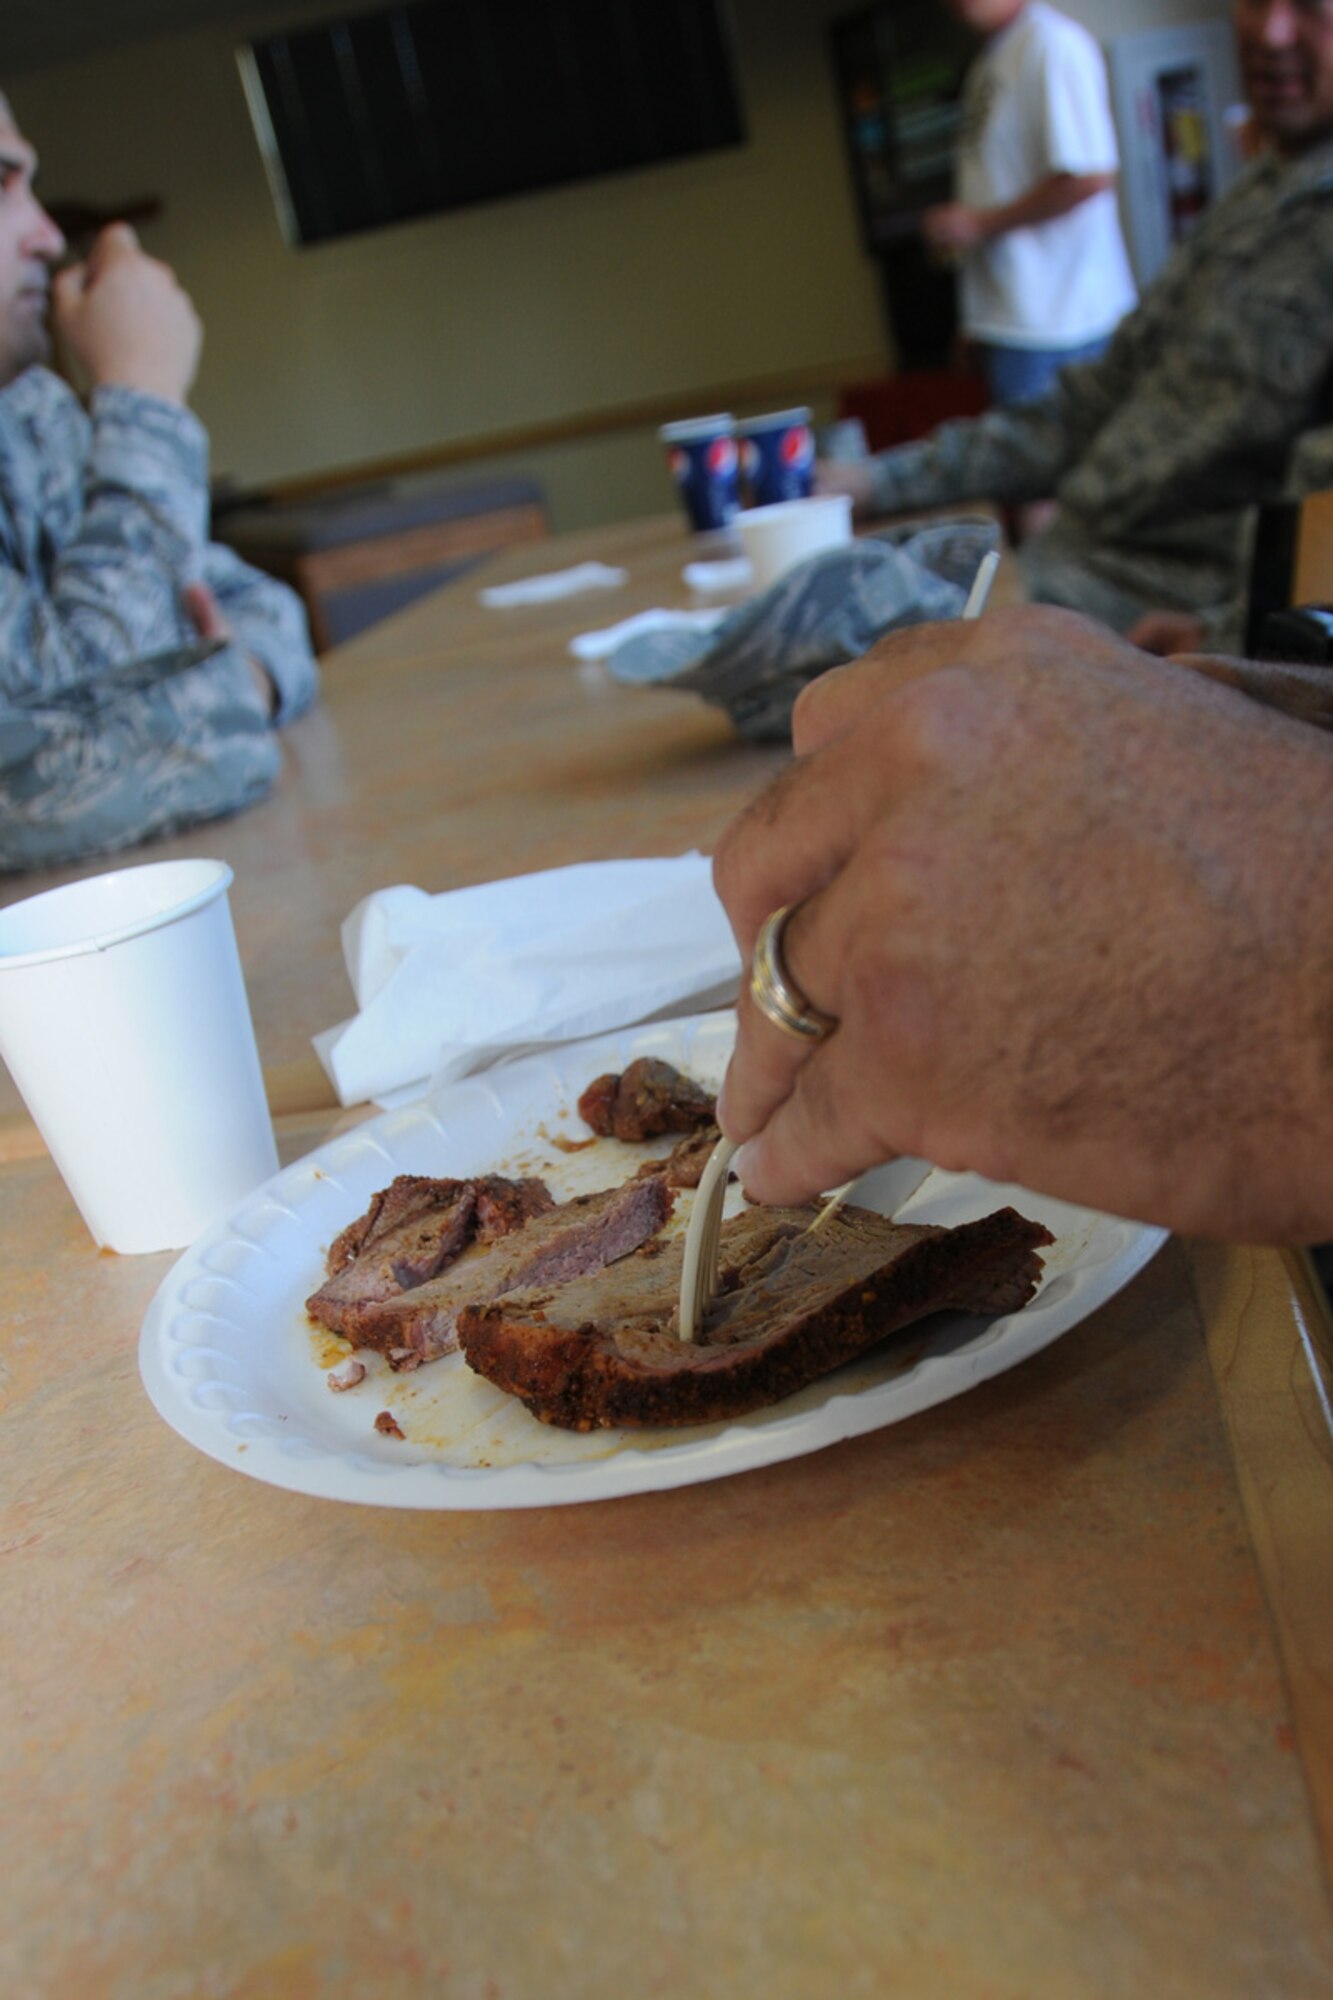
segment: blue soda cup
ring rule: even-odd
[[[699,533],[726,527],[739,511],[739,468],[733,418],[727,413],[669,423],[658,431],[667,450],[669,464],[692,527]]]
[[[743,474],[751,506],[771,505],[809,496],[813,490],[815,447],[810,408],[799,408],[746,419],[737,425]]]

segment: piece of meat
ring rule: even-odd
[[[666,1158],[646,1161],[639,1169],[639,1177],[655,1174],[663,1175],[669,1186],[678,1189],[697,1189],[709,1158],[721,1136],[718,1126],[711,1123],[681,1139]]]
[[[365,1214],[340,1234],[328,1252],[329,1279],[305,1302],[309,1315],[331,1330],[352,1337],[358,1312],[367,1304],[382,1303],[418,1286],[450,1266],[475,1238],[489,1243],[522,1228],[531,1217],[554,1207],[554,1198],[541,1180],[483,1176],[470,1181],[399,1175],[389,1187],[374,1196]]]
[[[474,1243],[447,1269],[425,1283],[391,1299],[343,1309],[338,1329],[358,1348],[372,1348],[386,1355],[394,1368],[410,1370],[457,1347],[456,1320],[467,1303],[488,1301],[517,1286],[558,1283],[599,1270],[637,1249],[660,1230],[674,1206],[674,1194],[660,1176],[577,1198],[531,1218],[521,1229],[493,1243]]]
[[[596,1133],[634,1143],[672,1132],[688,1132],[715,1121],[715,1099],[669,1063],[646,1056],[633,1061],[623,1073],[601,1075],[588,1086],[578,1101],[579,1113]]]
[[[515,1289],[491,1303],[473,1302],[458,1316],[458,1335],[468,1363],[487,1380],[519,1397],[537,1418],[567,1428],[666,1426],[727,1421],[783,1399],[929,1313],[944,1309],[986,1314],[1014,1310],[1031,1296],[1041,1276],[1039,1248],[1053,1240],[1046,1229],[1008,1209],[954,1229],[894,1224],[866,1210],[846,1205],[812,1236],[805,1233],[816,1209],[749,1209],[723,1225],[719,1290],[696,1343],[682,1343],[677,1333],[683,1241],[656,1242],[595,1279]]]
[[[376,1241],[427,1215],[450,1208],[467,1184],[458,1180],[409,1175],[400,1175],[388,1187],[374,1195],[365,1213],[345,1228],[330,1246],[326,1261],[327,1272],[331,1275],[351,1264]]]
[[[378,1414],[374,1420],[374,1429],[379,1433],[399,1439],[405,1439],[405,1434],[391,1411],[385,1410]]]
[[[402,1219],[385,1222],[385,1207],[363,1237],[361,1249],[347,1262],[344,1248],[359,1225],[355,1224],[331,1245],[329,1260],[333,1273],[305,1303],[309,1315],[335,1332],[347,1332],[346,1317],[368,1302],[383,1302],[424,1282],[454,1261],[475,1235],[477,1202],[476,1187],[470,1182],[442,1181],[420,1184]],[[371,1212],[409,1177],[402,1177],[371,1203]],[[425,1186],[439,1189],[439,1199],[433,1207],[424,1195]]]
[[[486,1242],[495,1241],[523,1227],[534,1217],[550,1210],[557,1204],[545,1182],[535,1178],[510,1179],[502,1176],[482,1176],[475,1181],[477,1232],[479,1239]]]
[[[593,1080],[579,1098],[577,1108],[580,1115],[596,1135],[609,1137],[614,1135],[615,1104],[621,1074],[612,1072],[601,1075]]]

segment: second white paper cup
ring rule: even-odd
[[[743,550],[751,564],[755,589],[766,589],[798,562],[814,554],[852,539],[851,497],[829,493],[743,510],[734,523]]]
[[[183,1248],[277,1169],[276,1149],[227,896],[233,871],[216,860],[177,860],[120,870],[56,889],[0,910],[0,1051],[96,1243],[121,1253]]]

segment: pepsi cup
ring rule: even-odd
[[[747,419],[737,426],[743,473],[750,505],[767,506],[810,496],[813,490],[815,447],[810,408],[799,408]]]
[[[666,448],[670,467],[692,528],[701,532],[727,527],[739,511],[739,466],[733,419],[728,413],[667,424],[658,432]]]

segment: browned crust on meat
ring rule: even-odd
[[[699,1130],[688,1134],[680,1140],[666,1158],[646,1161],[639,1169],[639,1177],[658,1175],[665,1179],[668,1186],[677,1189],[696,1189],[713,1150],[721,1136],[719,1128],[711,1123]]]
[[[608,1072],[594,1079],[580,1096],[577,1107],[579,1114],[596,1135],[604,1137],[614,1136],[615,1102],[620,1079],[619,1073]]]
[[[687,1345],[674,1338],[667,1316],[632,1336],[591,1319],[562,1318],[560,1291],[517,1293],[488,1305],[470,1306],[459,1316],[458,1333],[467,1361],[485,1379],[517,1396],[540,1420],[570,1429],[692,1425],[728,1421],[781,1401],[929,1313],[946,1309],[979,1311],[996,1299],[1009,1311],[1032,1295],[1041,1275],[1040,1247],[1054,1240],[1044,1228],[1007,1209],[957,1229],[901,1228],[895,1232],[896,1249],[882,1267],[851,1282],[807,1316],[773,1336],[737,1337],[737,1301],[723,1302],[733,1315],[725,1340]],[[661,1262],[665,1287],[679,1283],[679,1243],[664,1247]]]
[[[533,1218],[556,1207],[555,1199],[542,1179],[528,1177],[513,1179],[503,1176],[480,1176],[475,1183],[478,1239],[485,1242],[496,1241],[522,1228]]]
[[[554,1208],[554,1198],[541,1180],[490,1175],[466,1180],[400,1176],[373,1197],[366,1211],[332,1243],[327,1258],[329,1277],[306,1301],[306,1310],[317,1323],[348,1338],[355,1338],[365,1311],[417,1289],[448,1268],[475,1242],[494,1243],[523,1229],[529,1220]]]
[[[453,1205],[467,1184],[458,1180],[409,1175],[401,1175],[373,1196],[365,1212],[345,1228],[330,1246],[326,1260],[326,1270],[330,1276],[351,1264],[380,1238],[414,1220]]]

